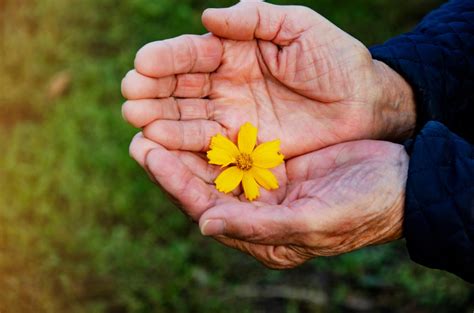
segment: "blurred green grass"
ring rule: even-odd
[[[402,242],[366,249],[342,256],[315,260],[299,268],[284,272],[270,271],[248,257],[200,236],[196,227],[185,218],[147,178],[141,170],[128,156],[128,143],[136,131],[123,122],[120,113],[120,79],[133,65],[134,54],[144,43],[186,33],[204,33],[199,17],[204,8],[231,5],[233,1],[173,0],[41,0],[0,0],[0,308],[1,313],[47,312],[360,312],[473,312],[474,294],[469,285],[449,274],[424,268],[410,262]],[[401,3],[391,0],[309,1],[270,1],[281,4],[300,4],[310,6],[368,45],[380,42],[409,29],[428,11],[439,4],[440,0],[421,0]],[[314,301],[305,300],[305,291],[313,291]],[[280,286],[290,287],[290,293]]]

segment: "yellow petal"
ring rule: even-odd
[[[220,134],[216,134],[218,135],[212,137],[210,145],[211,150],[208,151],[207,155],[210,164],[213,164],[225,166],[235,162],[235,158],[239,155],[239,151],[235,144],[225,137]]]
[[[279,188],[278,182],[275,176],[270,170],[257,167],[254,166],[250,171],[250,173],[261,186],[268,190],[277,189]]]
[[[234,166],[229,168],[225,170],[217,177],[215,181],[216,187],[217,190],[221,192],[228,193],[235,189],[239,184],[242,180],[243,175],[244,175],[243,171]]]
[[[207,156],[210,164],[220,165],[223,167],[225,167],[231,163],[235,163],[235,158],[233,157],[225,150],[217,148],[215,148],[207,152]]]
[[[251,154],[256,144],[257,138],[257,128],[255,127],[251,124],[247,122],[240,128],[238,135],[238,146],[241,153]]]
[[[248,200],[251,201],[255,200],[260,194],[259,191],[259,187],[253,176],[249,172],[245,172],[242,179],[242,183],[245,195]]]
[[[251,156],[254,162],[254,165],[261,168],[266,168],[266,169],[275,167],[281,164],[284,160],[284,156],[280,152],[280,140],[276,140],[268,142],[258,145]]]

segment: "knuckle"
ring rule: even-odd
[[[269,246],[266,250],[265,259],[268,266],[274,269],[288,269],[293,268],[301,264],[300,260],[290,253],[290,251],[287,247],[281,246]]]
[[[198,49],[195,41],[196,39],[196,35],[181,35],[176,39],[183,43],[185,51],[186,58],[185,67],[183,71],[184,72],[193,72],[194,68],[195,68],[197,63]]]
[[[175,94],[179,86],[178,85],[178,79],[173,75],[174,76],[169,76],[161,78],[155,81],[155,85],[156,84],[158,88],[156,88],[154,96],[157,98],[166,98],[177,94]]]
[[[203,87],[201,91],[201,97],[205,97],[209,95],[211,91],[211,83],[210,78],[208,74],[204,74],[202,77],[203,83]]]
[[[216,109],[215,110],[215,105],[214,101],[210,100],[208,102],[207,100],[205,104],[206,118],[212,120],[215,118],[215,114],[214,113]],[[210,85],[210,89],[212,90],[212,88]]]

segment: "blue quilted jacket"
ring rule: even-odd
[[[413,31],[394,38],[383,44],[370,48],[373,57],[389,65],[409,82],[415,93],[417,104],[417,129],[415,137],[406,143],[407,151],[411,155],[406,190],[404,233],[408,250],[412,260],[426,266],[451,272],[474,284],[474,84],[474,0],[452,0],[428,15]]]

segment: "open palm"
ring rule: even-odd
[[[291,160],[274,170],[281,188],[272,192],[263,190],[258,202],[247,202],[240,190],[228,195],[217,192],[212,182],[220,171],[219,167],[210,165],[197,154],[183,151],[170,151],[139,134],[134,139],[131,146],[131,155],[149,172],[151,177],[177,200],[186,214],[199,223],[203,234],[213,236],[220,242],[250,254],[268,266],[274,268],[294,267],[313,257],[339,254],[370,245],[395,240],[401,236],[403,213],[404,191],[408,165],[408,158],[402,146],[380,141],[359,141],[335,145]]]
[[[278,6],[258,2],[240,3],[232,8],[206,11],[203,15],[203,23],[214,35],[193,36],[189,35],[149,44],[138,52],[134,69],[125,78],[122,85],[123,95],[130,100],[123,107],[124,117],[137,127],[144,127],[144,135],[169,149],[192,151],[207,151],[211,136],[219,132],[234,140],[241,125],[248,121],[259,128],[259,141],[266,141],[278,138],[282,141],[282,153],[288,157],[298,156],[336,143],[363,138],[382,138],[381,128],[387,129],[387,120],[378,106],[383,95],[378,76],[380,69],[372,59],[368,50],[358,41],[335,26],[315,12],[303,7]]]

